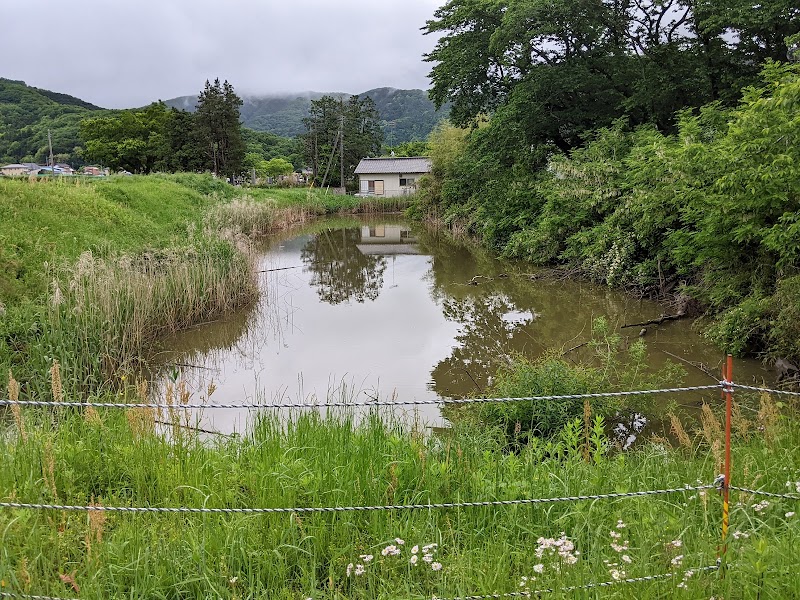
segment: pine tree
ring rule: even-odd
[[[231,178],[238,174],[241,170],[245,152],[245,146],[242,139],[239,108],[243,102],[235,93],[233,87],[227,80],[223,83],[217,78],[212,85],[207,79],[203,92],[198,97],[196,117],[198,139],[206,154],[205,166],[216,174]]]

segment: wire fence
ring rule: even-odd
[[[364,403],[338,401],[321,403],[298,403],[210,404],[147,402],[78,402],[34,400],[1,400],[0,406],[39,407],[56,407],[129,409],[134,408],[167,409],[284,409],[363,408],[453,404],[497,403],[572,400],[688,392],[720,389],[726,398],[726,450],[725,471],[713,483],[652,490],[541,498],[404,504],[362,506],[230,507],[183,507],[79,505],[13,502],[0,502],[0,509],[13,510],[50,510],[118,513],[207,514],[342,513],[380,511],[452,509],[479,507],[500,507],[644,497],[717,489],[723,493],[722,533],[720,557],[715,564],[688,569],[693,572],[720,571],[725,552],[729,515],[729,491],[800,501],[799,495],[769,492],[730,485],[731,448],[730,435],[732,395],[735,389],[796,396],[800,396],[798,392],[737,384],[732,381],[732,360],[728,357],[727,369],[723,369],[723,379],[712,385],[643,390],[578,394],[493,398],[471,398],[448,400],[377,401]],[[567,593],[618,585],[669,579],[680,574],[673,572],[630,578],[624,578],[567,587],[454,597],[448,600],[476,600],[510,598],[537,597],[547,593]],[[14,598],[26,600],[79,600],[72,598],[26,594],[0,590],[0,598]]]
[[[139,513],[196,513],[229,514],[308,513],[321,513],[435,509],[527,505],[566,502],[642,497],[718,488],[721,484],[720,478],[718,483],[694,486],[687,485],[676,488],[590,495],[542,498],[444,503],[432,503],[393,505],[359,506],[251,508],[168,507],[139,507],[88,505],[71,505],[0,502],[0,508],[19,509]]]
[[[272,403],[199,404],[195,403],[133,402],[55,401],[39,400],[0,400],[0,406],[11,405],[35,407],[114,408],[123,409],[140,408],[163,409],[239,409],[243,410],[254,409],[293,409],[393,407],[431,405],[430,406],[543,401],[573,400],[675,393],[721,389],[722,383],[713,385],[681,387],[660,389],[560,395],[548,395],[521,397],[474,398],[432,400],[402,400],[362,402],[330,401],[315,403],[292,402]]]

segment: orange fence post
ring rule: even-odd
[[[720,551],[720,559],[724,560],[727,549],[727,537],[729,526],[729,496],[731,476],[731,431],[732,409],[733,389],[730,384],[733,382],[733,364],[732,355],[728,353],[726,365],[723,369],[723,380],[727,382],[724,386],[724,392],[726,403],[725,440],[724,479],[722,483],[723,503],[722,526],[722,535]],[[724,571],[722,568],[721,573],[724,577]]]

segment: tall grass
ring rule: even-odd
[[[137,362],[147,358],[153,345],[166,334],[214,318],[252,301],[257,294],[246,246],[242,252],[226,241],[207,239],[188,247],[103,259],[86,251],[64,277],[63,292],[59,280],[54,280],[50,308],[48,337],[53,346],[60,349],[59,356],[67,374],[80,389],[89,389],[111,377],[118,371],[130,371],[139,366]]]
[[[621,598],[788,598],[800,595],[795,548],[800,532],[796,502],[734,494],[727,575],[687,573],[692,567],[715,563],[720,536],[721,502],[714,490],[649,497],[519,506],[318,514],[226,515],[106,514],[105,519],[79,512],[0,509],[0,578],[11,592],[63,595],[85,598],[314,598],[347,599],[447,597],[565,586],[676,571],[675,579],[610,587],[597,596]],[[262,414],[248,437],[205,439],[187,428],[158,429],[152,412],[100,410],[96,415],[67,412],[54,427],[48,413],[24,410],[21,418],[26,432],[0,436],[0,499],[7,501],[134,506],[245,507],[350,506],[548,497],[668,488],[714,480],[718,466],[699,435],[691,448],[672,450],[654,442],[629,453],[611,452],[601,434],[594,436],[588,461],[578,423],[549,442],[537,441],[508,454],[502,433],[458,425],[440,436],[403,426],[377,413],[358,420],[346,413]],[[733,482],[782,492],[800,486],[800,426],[795,418],[769,417],[769,437],[751,432],[735,440]],[[172,423],[183,421],[180,403],[189,397],[179,386],[173,393]]]

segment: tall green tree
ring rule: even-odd
[[[231,177],[241,173],[245,152],[245,145],[242,139],[239,108],[243,102],[235,93],[233,87],[227,80],[222,84],[218,78],[211,84],[207,79],[204,89],[199,95],[195,115],[198,139],[204,150],[206,161],[206,166],[216,174]]]
[[[80,123],[80,135],[84,144],[84,155],[90,160],[107,166],[113,170],[123,169],[135,173],[148,173],[154,170],[163,160],[167,153],[168,143],[166,134],[171,112],[162,101],[152,104],[141,110],[122,111],[116,115],[86,119]]]
[[[373,156],[379,153],[383,142],[383,135],[376,106],[371,98],[353,95],[346,102],[330,96],[324,96],[318,100],[312,101],[309,116],[304,121],[306,131],[301,137],[305,159],[312,169],[313,178],[318,184],[322,183],[343,186],[353,179],[353,173],[359,161],[366,156]],[[342,182],[342,165],[344,172],[344,182]]]
[[[610,125],[617,118],[626,117],[632,125],[651,123],[663,131],[674,132],[676,110],[717,100],[734,105],[742,87],[756,82],[761,63],[768,58],[785,60],[788,50],[785,39],[798,31],[800,10],[792,0],[767,0],[755,11],[746,0],[585,0],[555,3],[550,0],[449,0],[426,25],[425,32],[441,36],[435,48],[424,58],[433,63],[431,96],[438,107],[452,101],[451,118],[457,125],[466,125],[482,113],[498,114],[507,120],[505,128],[523,133],[514,137],[522,146],[540,143],[551,144],[566,152],[583,144],[590,130]]]

